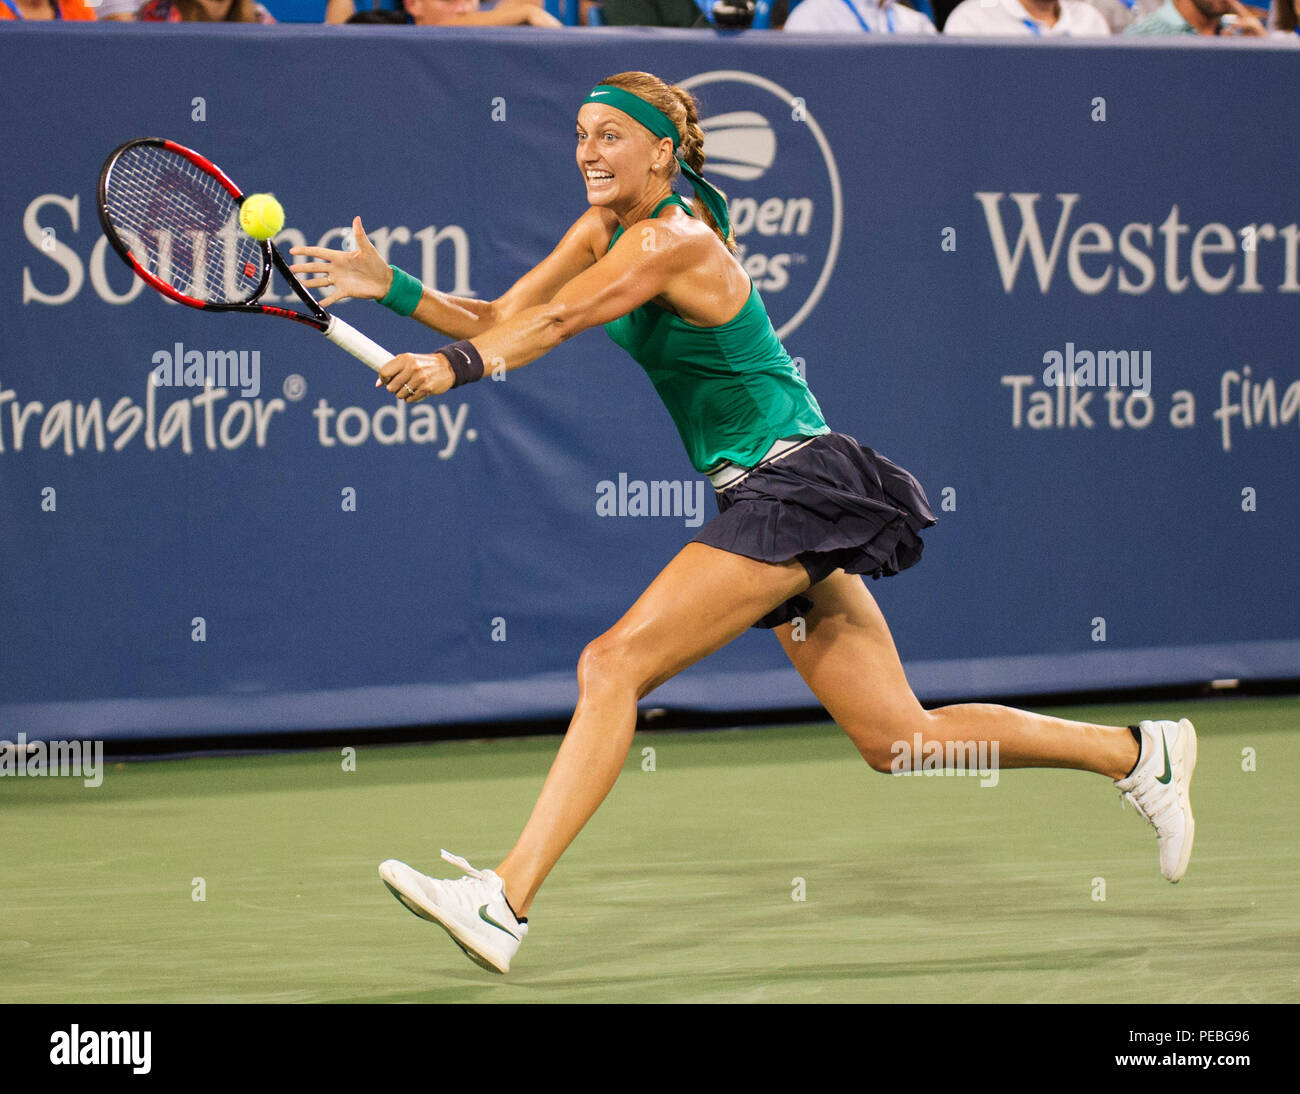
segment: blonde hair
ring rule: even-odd
[[[699,123],[697,100],[687,91],[647,72],[631,71],[605,78],[601,83],[623,89],[645,100],[669,118],[678,131],[679,137],[678,155],[695,171],[702,173],[705,161],[704,135]],[[696,215],[710,227],[733,253],[738,249],[733,231],[725,236],[712,215],[698,196],[693,196],[691,203]],[[667,176],[669,183],[681,172],[674,158]]]

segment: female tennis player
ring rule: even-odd
[[[517,370],[588,328],[601,326],[644,367],[675,421],[693,465],[714,483],[719,513],[672,559],[618,623],[584,648],[577,667],[581,698],[523,834],[495,870],[476,870],[462,858],[442,852],[470,876],[437,881],[394,859],[379,866],[383,882],[413,913],[438,924],[483,968],[505,973],[528,929],[527,914],[541,884],[615,783],[633,738],[638,699],[753,626],[771,628],[803,679],[874,770],[889,772],[900,753],[895,743],[996,742],[1001,767],[1072,767],[1108,776],[1157,832],[1162,874],[1172,882],[1184,875],[1194,839],[1188,788],[1196,761],[1196,735],[1190,722],[1156,721],[1129,727],[1084,724],[993,705],[967,704],[923,710],[908,684],[886,622],[860,575],[893,575],[919,561],[923,547],[918,533],[935,521],[922,488],[908,472],[848,436],[833,431],[776,335],[757,290],[737,259],[724,196],[701,177],[705,152],[694,97],[648,73],[613,75],[593,90],[577,111],[577,160],[589,205],[548,257],[494,302],[447,296],[386,265],[355,220],[353,252],[296,246],[307,287],[329,288],[324,306],[349,297],[377,299],[458,341],[432,354],[401,354],[382,368],[379,383],[410,404],[482,377],[485,368]],[[673,191],[679,175],[695,190],[690,204]]]

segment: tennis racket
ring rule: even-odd
[[[100,172],[97,205],[102,228],[111,245],[141,279],[165,296],[184,305],[211,311],[258,313],[289,319],[312,327],[376,371],[395,356],[339,318],[326,312],[297,280],[272,242],[253,239],[239,225],[239,211],[245,195],[219,168],[201,155],[170,140],[138,137],[113,150]],[[269,286],[274,267],[307,308],[306,313],[258,302]]]

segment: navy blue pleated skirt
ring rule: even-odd
[[[937,523],[922,486],[909,472],[849,436],[834,432],[817,437],[796,451],[759,465],[740,481],[716,494],[719,514],[703,526],[693,541],[762,561],[777,563],[798,558],[814,585],[838,569],[875,578],[894,575],[918,562],[924,547],[919,532]],[[808,595],[796,596],[757,622],[756,627],[771,628],[811,612],[814,600]]]

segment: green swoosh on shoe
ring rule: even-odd
[[[478,914],[480,918],[491,925],[496,927],[518,941],[518,937],[514,933],[491,917],[487,912],[487,905],[485,904],[479,908]]]

